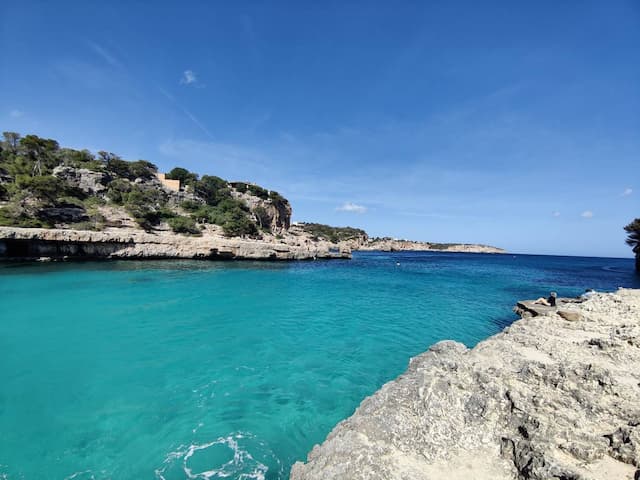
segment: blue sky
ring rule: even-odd
[[[621,228],[640,213],[640,2],[612,1],[461,2],[77,2],[4,2],[0,19],[0,128],[54,138],[66,146],[112,151],[128,159],[148,159],[165,170],[177,165],[234,180],[249,180],[280,192],[292,201],[295,220],[364,227],[370,234],[443,242],[479,242],[501,246],[515,252],[615,256],[631,256]]]

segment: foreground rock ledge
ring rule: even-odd
[[[614,294],[598,294],[584,303],[565,307],[580,313],[578,321],[568,321],[553,313],[521,320],[470,350],[463,345],[452,341],[440,342],[424,353],[412,359],[406,372],[363,401],[353,416],[337,425],[322,445],[315,447],[309,455],[307,464],[295,463],[291,473],[291,480],[342,479],[634,479],[640,478],[640,290],[621,289]]]

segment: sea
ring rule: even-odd
[[[338,422],[352,414],[363,399],[406,370],[409,359],[441,340],[452,339],[471,347],[517,320],[512,308],[517,300],[547,296],[551,290],[562,296],[576,296],[589,288],[610,292],[621,286],[640,288],[640,278],[633,271],[633,259],[411,252],[395,253],[356,252],[351,260],[285,262],[141,261],[66,263],[0,263],[0,479],[165,479],[287,479],[292,463],[303,460],[314,445],[321,442]]]

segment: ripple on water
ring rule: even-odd
[[[181,445],[167,455],[161,467],[155,470],[157,480],[195,479],[210,480],[232,478],[240,480],[265,480],[270,465],[277,470],[275,477],[284,473],[281,463],[265,442],[258,439],[251,433],[239,432],[209,442],[186,445]]]

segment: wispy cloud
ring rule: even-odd
[[[214,138],[210,131],[206,127],[199,119],[181,104],[175,99],[175,97],[165,90],[159,87],[158,89],[160,93],[179,109],[204,133],[210,138],[212,139]]]
[[[363,214],[367,212],[367,207],[350,202],[346,202],[341,206],[336,208],[337,211],[350,212],[354,213]]]
[[[561,215],[562,214],[558,211],[554,211],[552,214],[553,217],[560,217]]]
[[[585,211],[581,213],[581,217],[586,218],[592,218],[594,215],[592,211],[588,210]]]
[[[633,193],[633,189],[631,188],[627,188],[622,192],[621,196],[629,196]]]
[[[9,112],[9,116],[12,118],[19,118],[24,116],[24,112],[20,110],[16,109],[14,109]]]
[[[87,43],[92,50],[99,56],[108,64],[113,68],[122,69],[123,67],[122,63],[108,50],[103,46],[91,41],[87,41]]]
[[[194,71],[193,71],[189,69],[184,71],[182,76],[180,80],[180,84],[187,85],[194,85],[198,83],[198,80],[196,75]]]
[[[188,159],[196,159],[203,164],[199,167],[204,173],[211,173],[234,180],[243,180],[263,181],[270,168],[266,166],[271,163],[270,159],[258,150],[243,146],[225,143],[188,140],[167,140],[159,146],[160,153],[178,161]]]

